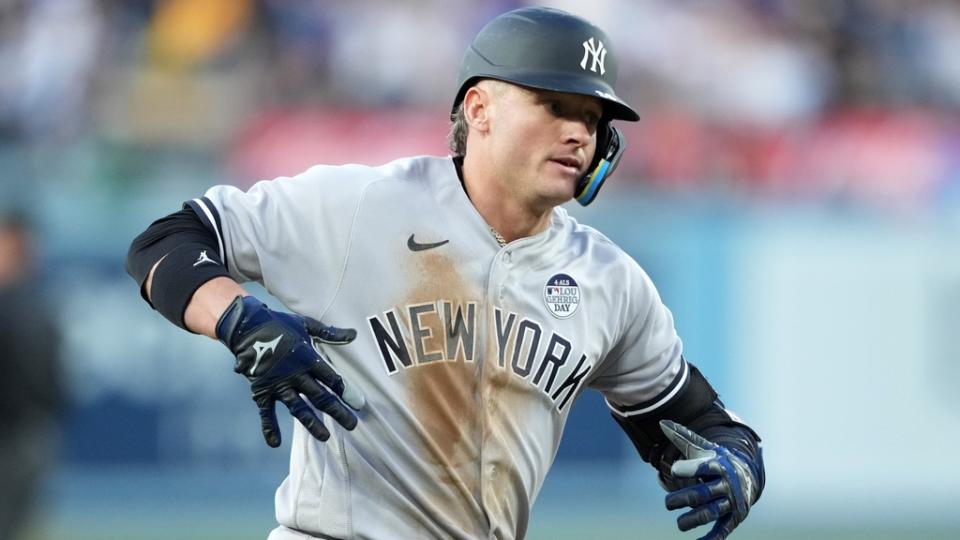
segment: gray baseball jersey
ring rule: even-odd
[[[588,387],[601,391],[615,414],[631,415],[655,409],[679,388],[688,372],[671,316],[642,268],[607,238],[555,208],[548,230],[501,247],[461,187],[452,158],[414,157],[380,166],[317,166],[298,176],[257,183],[248,191],[217,185],[191,204],[220,235],[223,259],[237,281],[259,281],[290,310],[359,331],[354,343],[324,350],[341,374],[364,394],[368,403],[351,433],[327,419],[332,435],[326,443],[315,440],[295,421],[289,474],[276,493],[276,513],[280,525],[270,539],[321,537],[379,539],[412,538],[522,538],[526,530],[529,513],[555,455],[567,416],[578,395]]]

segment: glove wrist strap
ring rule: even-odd
[[[236,353],[235,347],[241,338],[246,335],[254,328],[267,319],[264,315],[269,315],[266,305],[254,296],[248,296],[238,295],[221,315],[216,325],[215,332],[218,339],[233,352]]]

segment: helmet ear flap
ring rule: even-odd
[[[597,144],[594,159],[586,174],[578,181],[575,191],[575,199],[583,206],[587,206],[594,200],[603,184],[616,169],[626,147],[626,140],[622,132],[611,125],[609,121],[605,121],[598,126],[597,135]]]

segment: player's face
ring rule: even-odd
[[[496,158],[502,179],[510,184],[504,187],[525,202],[540,207],[552,207],[570,200],[574,195],[576,183],[585,173],[594,155],[597,129],[603,111],[600,99],[582,95],[531,89],[511,85],[498,98],[500,108],[492,132]]]

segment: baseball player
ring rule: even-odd
[[[658,469],[668,509],[691,507],[678,520],[681,531],[713,523],[705,539],[724,539],[744,518],[764,487],[764,472],[758,436],[725,408],[699,369],[685,360],[672,318],[644,270],[606,237],[570,217],[559,205],[573,199],[588,205],[616,167],[625,143],[613,120],[637,121],[639,115],[614,92],[618,64],[608,36],[590,22],[562,11],[536,7],[510,11],[495,18],[480,31],[464,56],[453,106],[450,157],[409,157],[380,166],[316,166],[299,175],[256,183],[249,191],[218,185],[151,226],[132,243],[126,267],[153,308],[182,328],[220,340],[236,356],[235,371],[249,379],[267,444],[276,448],[282,440],[274,405],[280,401],[295,416],[289,474],[276,493],[277,526],[269,539],[511,539],[524,537],[531,509],[556,453],[566,419],[576,398],[589,387],[602,393],[612,413],[646,461]],[[284,306],[268,306],[237,285],[250,280],[262,283]]]

